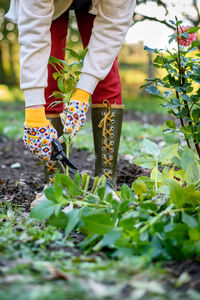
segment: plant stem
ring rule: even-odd
[[[70,203],[75,204],[79,204],[83,206],[89,206],[99,208],[99,207],[101,208],[105,208],[109,207],[106,205],[98,204],[90,203],[85,201],[77,200],[70,200],[69,204]]]
[[[179,81],[180,86],[182,86],[183,85],[182,80],[182,75],[181,60],[180,50],[179,37],[180,37],[179,33],[180,35],[179,28],[177,23],[178,21],[176,17],[176,23],[177,33],[177,37],[178,53],[178,59],[177,61],[179,73],[180,76]],[[181,124],[184,129],[184,122],[182,117],[180,117]],[[187,144],[190,149],[191,149],[191,147],[188,139],[186,139]],[[178,92],[176,90],[176,97],[180,100]],[[180,111],[180,106],[179,108],[179,113]]]
[[[193,135],[193,141],[197,152],[200,159],[200,148],[197,142],[196,141],[195,137]],[[184,105],[187,110],[187,116],[190,120],[191,118],[190,111],[187,101],[184,100]],[[193,128],[192,122],[191,121],[187,122],[189,123],[189,127],[190,126]],[[184,77],[182,83],[184,86],[185,82],[185,78]]]
[[[179,117],[181,124],[182,128],[184,128],[184,122],[182,117]],[[191,147],[188,139],[186,137],[186,141],[189,148],[191,149]],[[176,97],[180,100],[178,92],[176,90]],[[180,105],[178,109],[179,111],[180,114]]]
[[[181,56],[180,49],[179,36],[179,32],[178,23],[177,26],[177,35],[178,53],[178,66],[180,78],[179,79],[180,86],[184,86],[185,84],[185,78],[183,76],[185,69],[183,70],[181,66]],[[187,111],[187,117],[191,120],[190,111],[188,104],[186,100],[184,100],[184,105]],[[196,149],[199,157],[200,159],[200,148],[194,137],[193,138],[193,139],[195,146]],[[190,145],[189,141],[190,140],[186,139],[188,147],[191,148]],[[187,123],[193,128],[192,122],[190,121]],[[181,121],[182,126],[184,126],[183,119]],[[184,92],[185,94],[187,93],[185,92]]]
[[[69,137],[66,141],[66,155],[69,160],[69,152],[71,141]],[[69,176],[69,168],[70,167],[66,166],[66,175]]]
[[[91,176],[87,174],[85,185],[83,189],[83,194],[84,196],[85,192],[89,191],[88,190],[90,179]]]
[[[195,147],[197,151],[199,157],[200,159],[200,147],[198,143],[195,143]]]
[[[154,224],[165,214],[170,212],[174,206],[174,204],[170,204],[166,209],[156,216],[154,217],[149,221],[141,228],[139,232],[140,234],[144,232],[150,227]]]
[[[158,187],[158,162],[156,159],[156,168],[155,181],[155,189],[157,193]]]

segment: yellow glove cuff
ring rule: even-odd
[[[47,120],[45,114],[45,110],[43,106],[42,108],[32,109],[25,109],[25,126],[30,127],[36,127],[40,128],[41,127],[45,127],[49,125],[49,121]]]
[[[78,101],[82,103],[82,102],[87,103],[89,102],[90,93],[87,92],[81,89],[76,89],[74,93],[71,98],[71,100]]]

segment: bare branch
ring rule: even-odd
[[[193,5],[197,13],[198,19],[198,23],[200,22],[200,10],[198,5],[197,4],[197,0],[193,0]],[[197,24],[197,25],[198,25],[198,24]]]
[[[133,21],[134,23],[141,22],[145,20],[153,21],[158,22],[167,26],[168,28],[175,29],[175,27],[166,20],[160,20],[155,17],[151,17],[146,15],[138,14],[140,13],[135,13],[133,17]],[[197,14],[197,18],[195,18],[187,13],[188,12],[184,12],[182,13],[184,17],[192,23],[195,27],[199,25],[200,21],[200,9],[198,4],[198,0],[192,0],[192,5],[194,9],[195,9]],[[165,15],[168,15],[169,13],[167,4],[164,2],[168,2],[165,0],[137,0],[137,4],[138,6],[142,4],[155,3],[159,6],[163,7],[165,10]]]
[[[155,17],[145,16],[141,14],[135,13],[133,17],[133,19],[134,23],[141,22],[145,20],[153,21],[158,22],[165,25],[170,28],[174,30],[175,30],[175,27],[171,24],[169,23],[165,20],[160,20]]]

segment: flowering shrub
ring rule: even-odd
[[[163,78],[151,78],[145,80],[148,82],[141,87],[146,86],[146,91],[156,96],[165,100],[167,102],[163,105],[167,110],[169,114],[171,114],[180,120],[181,127],[180,130],[184,135],[189,148],[193,148],[194,145],[200,159],[200,90],[199,86],[200,80],[200,55],[198,52],[197,48],[200,44],[196,39],[199,27],[182,26],[182,21],[175,20],[176,22],[171,21],[172,24],[176,26],[176,30],[170,37],[169,43],[175,40],[177,44],[177,48],[170,51],[169,49],[164,50],[152,49],[145,47],[146,50],[156,54],[154,61],[154,66],[159,69],[164,69],[168,74]],[[167,121],[168,130],[172,131],[176,130],[175,122],[171,121]],[[158,87],[163,87],[167,89],[162,95]]]
[[[195,33],[188,33],[189,29],[193,27],[190,26],[181,26],[178,30],[177,32],[176,30],[176,42],[180,41],[179,42],[179,44],[182,46],[188,46],[194,41],[197,39],[197,35],[196,31]],[[183,33],[186,33],[186,36],[183,36]],[[178,35],[177,33],[178,31]]]

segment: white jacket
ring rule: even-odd
[[[11,0],[11,5],[6,17],[13,22],[18,24],[20,51],[20,65],[21,70],[20,85],[24,92],[26,106],[45,104],[44,89],[47,85],[47,67],[51,45],[50,28],[52,20],[57,18],[71,6],[73,0]],[[88,47],[88,51],[85,57],[81,76],[79,81],[77,87],[86,91],[92,94],[96,86],[100,80],[104,79],[109,72],[123,42],[131,22],[135,6],[136,0],[92,0],[92,5],[89,12],[96,15],[90,40]]]

